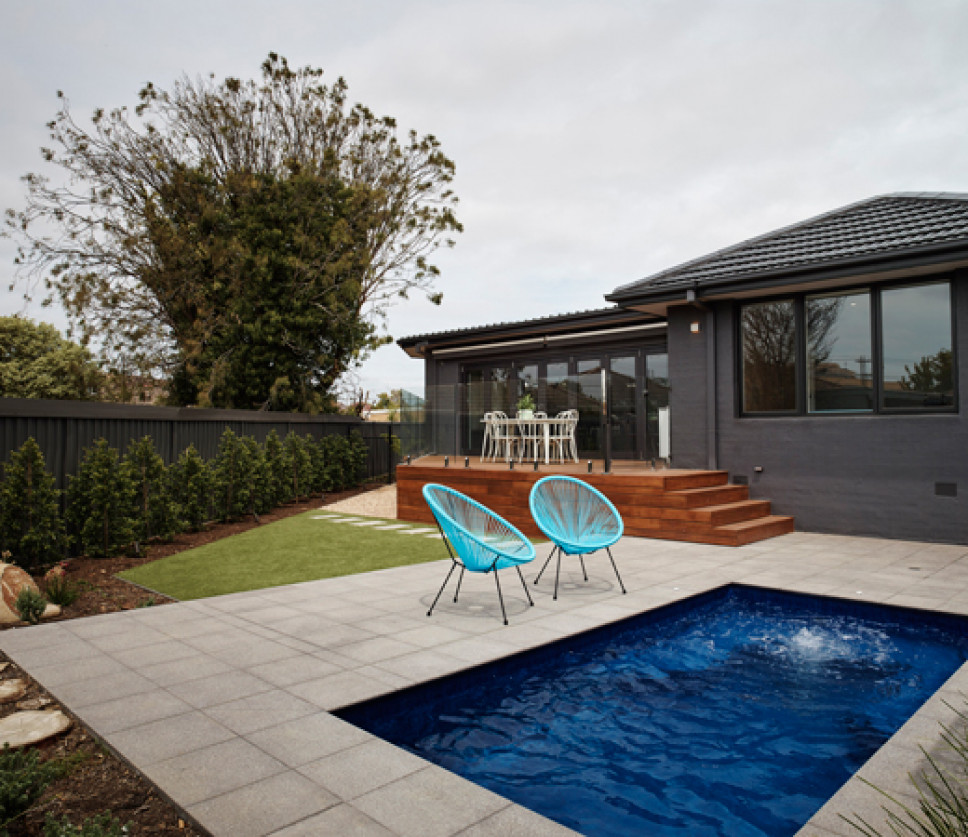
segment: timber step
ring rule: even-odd
[[[794,531],[793,517],[773,514],[769,500],[750,499],[748,487],[729,484],[727,472],[667,469],[636,474],[574,474],[605,493],[623,516],[626,534],[635,536],[734,546],[738,546]],[[433,523],[433,517],[421,494],[422,486],[430,481],[447,485],[481,502],[531,536],[541,535],[530,515],[528,499],[532,484],[549,473],[524,469],[507,470],[439,467],[424,464],[398,466],[398,519]]]

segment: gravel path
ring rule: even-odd
[[[395,484],[390,484],[323,507],[327,510],[395,520],[397,513],[397,488]]]

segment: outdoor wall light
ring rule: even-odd
[[[587,470],[590,475],[593,471],[593,464],[592,460],[588,460],[587,465]]]
[[[445,468],[449,467],[449,457],[447,456],[445,456],[444,461],[444,466]]]
[[[469,468],[469,457],[465,457],[464,462],[464,466],[465,468]]]
[[[537,472],[538,470],[538,460],[534,460],[534,464],[533,462],[534,467],[534,471]]]
[[[690,325],[690,333],[697,334],[701,332],[701,325],[699,321],[693,321]]]
[[[514,470],[514,463],[513,459],[509,459],[508,462],[509,466],[509,470]]]

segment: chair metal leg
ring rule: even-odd
[[[454,604],[458,601],[459,592],[464,575],[465,568],[462,564],[461,571],[459,576],[454,598]]]
[[[452,565],[439,591],[427,613],[428,617],[430,616],[450,578],[454,570],[457,566],[457,562],[452,561]]]
[[[534,607],[534,603],[530,596],[527,586],[520,568],[520,566],[516,566],[515,568],[518,574],[527,597],[530,605]]]
[[[583,555],[579,555],[580,562],[583,573],[584,579],[587,583],[588,577],[586,569],[583,558]]]
[[[542,575],[555,553],[558,548],[559,547],[555,546],[552,551],[549,555],[546,561],[538,575],[535,579],[533,583],[537,585]]]
[[[609,548],[607,546],[606,550],[608,554],[617,577],[623,594],[626,594],[627,592],[625,588],[616,566],[614,559]]]
[[[502,593],[497,570],[493,571],[497,587],[504,625],[508,625],[508,621],[504,605]]]

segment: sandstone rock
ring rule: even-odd
[[[61,615],[62,610],[60,606],[52,603],[48,603],[45,608],[42,618],[48,618],[55,617]]]
[[[39,588],[30,576],[22,569],[12,564],[0,563],[0,623],[13,623],[21,620],[15,604],[18,596],[23,588],[28,587],[39,593]]]
[[[50,698],[39,696],[37,697],[21,701],[17,703],[17,709],[22,710],[36,710],[41,709],[52,704],[53,702]]]
[[[0,703],[5,703],[19,700],[26,693],[27,685],[23,679],[18,678],[0,681]]]
[[[47,711],[28,711],[18,712],[0,720],[0,747],[8,743],[13,749],[43,741],[61,734],[70,728],[72,722],[61,710],[49,710]]]

